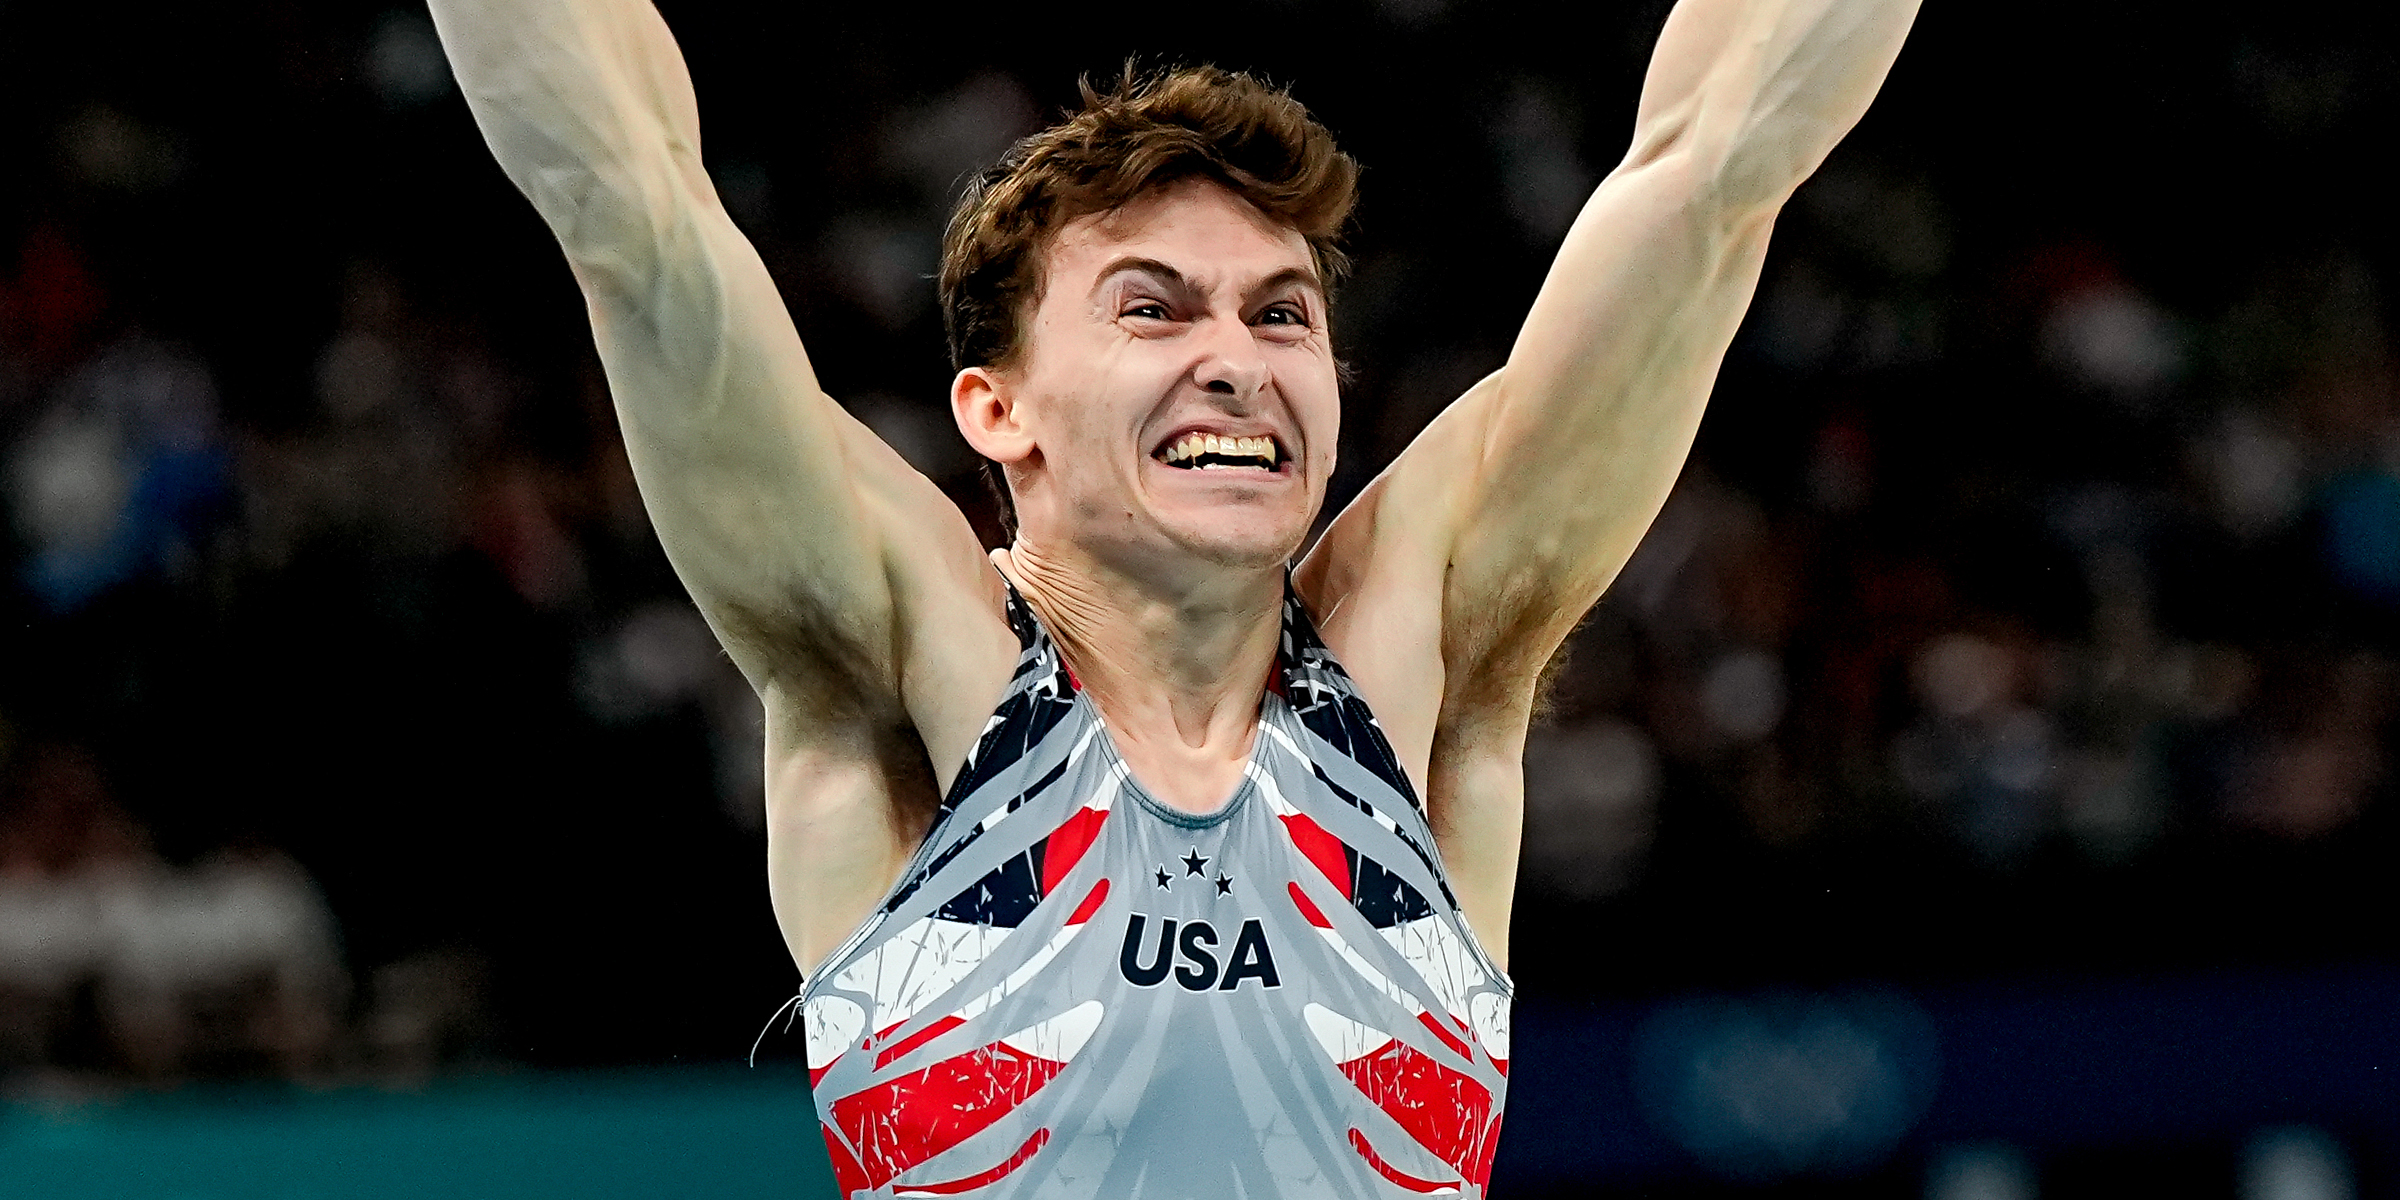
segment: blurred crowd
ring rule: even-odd
[[[1562,837],[1528,839],[1534,868],[1564,892],[1607,892],[1639,868],[1665,770],[1720,795],[1756,840],[1785,845],[1866,825],[1906,826],[1951,844],[1977,865],[2003,870],[2062,849],[2099,864],[2124,862],[2176,837],[2314,843],[2353,830],[2384,787],[2397,667],[2390,621],[2400,600],[2400,407],[2375,280],[2363,262],[2334,257],[2299,278],[2271,279],[2227,313],[2180,317],[2096,260],[2071,263],[2027,297],[2024,375],[1999,387],[1952,378],[1936,358],[1949,331],[1929,319],[1903,333],[1876,301],[1832,291],[1810,263],[1787,260],[1761,299],[1732,378],[1783,386],[1831,353],[1884,359],[1908,381],[1891,394],[1869,384],[1813,413],[1786,452],[1782,495],[1760,496],[1698,460],[1558,672],[1555,724],[1538,734],[1527,761],[1537,811]],[[1999,454],[1914,438],[1952,418],[1932,408],[1979,401],[1992,393],[2044,428],[2008,430]],[[1887,193],[1867,202],[1884,218],[1926,198]],[[1802,201],[1840,201],[1838,177]],[[1621,870],[1589,872],[1595,853]],[[2273,319],[2272,335],[2239,326]]]
[[[674,582],[644,519],[574,297],[548,241],[484,159],[421,13],[364,9],[309,18],[274,9],[257,53],[224,51],[256,95],[188,111],[130,76],[46,80],[0,206],[0,1072],[165,1080],[201,1075],[419,1072],[457,1061],[732,1056],[793,980],[765,913],[756,704]],[[1935,27],[1880,112],[1795,200],[1692,463],[1636,556],[1554,666],[1528,761],[1519,975],[1564,995],[1765,976],[1803,959],[1852,973],[2039,969],[2098,956],[2092,934],[2234,956],[2387,954],[2361,908],[2389,820],[2400,576],[2400,379],[2392,360],[2389,244],[2341,208],[2210,239],[2204,219],[2020,206],[1972,157],[1919,136],[1960,48]],[[792,132],[734,29],[681,27],[695,56],[720,191],[778,276],[828,387],[996,533],[969,454],[949,425],[930,271],[954,185],[1054,109],[1090,56],[1043,77],[951,55],[905,83],[868,60],[787,100],[812,112],[839,96],[852,118]],[[1278,67],[1368,163],[1356,275],[1336,301],[1337,341],[1352,364],[1337,506],[1466,384],[1497,365],[1554,242],[1619,147],[1654,12],[1582,78],[1560,62],[1466,67],[1480,102],[1345,91],[1341,63]],[[2389,106],[2305,41],[2196,70],[2198,97],[2246,137],[2325,139]],[[1424,1],[1375,5],[1374,46],[1428,60],[1468,17]],[[1970,908],[2041,932],[1945,960],[1917,935]],[[2229,935],[2226,889],[2326,911]],[[1807,925],[1793,899],[1838,885],[1873,897]],[[1551,954],[1570,922],[1596,922],[1622,954]],[[318,159],[258,168],[254,141],[304,133]],[[1465,168],[1409,150],[1438,125]],[[1743,956],[1738,929],[1768,929],[1785,955]],[[265,192],[317,216],[261,212]]]
[[[13,645],[0,765],[0,1066],[164,1079],[227,1073],[419,1072],[473,1050],[483,1028],[487,939],[469,905],[434,900],[431,920],[383,911],[425,908],[477,854],[441,843],[499,835],[521,821],[470,811],[518,788],[483,785],[475,776],[585,778],[510,759],[541,752],[562,715],[599,739],[682,713],[696,719],[702,754],[673,746],[661,765],[724,797],[714,822],[755,831],[759,769],[753,701],[654,559],[621,452],[608,441],[592,463],[556,464],[520,450],[502,431],[509,384],[484,357],[452,350],[404,313],[389,277],[363,266],[343,286],[340,319],[313,366],[315,408],[298,428],[241,427],[221,412],[212,365],[190,347],[137,328],[106,329],[107,294],[55,226],[30,230],[6,298],[24,316],[6,364]],[[350,910],[350,939],[311,866]],[[492,856],[502,864],[532,847],[513,843]],[[512,686],[491,675],[535,671]]]
[[[162,862],[139,825],[109,799],[89,757],[55,750],[27,769],[18,803],[0,842],[0,1040],[10,1067],[42,1066],[95,1057],[146,1078],[262,1066],[286,1072],[305,1071],[323,1055],[346,984],[330,915],[306,875],[287,856],[265,847],[233,848],[180,868]],[[80,993],[88,995],[92,1019],[80,1023],[70,1010]]]

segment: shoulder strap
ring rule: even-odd
[[[1344,669],[1319,636],[1304,603],[1292,585],[1287,566],[1279,667],[1275,674],[1281,696],[1306,728],[1402,796],[1413,809],[1423,807],[1376,720]]]
[[[995,566],[994,571],[999,575],[1005,590],[1005,616],[1012,630],[1020,640],[1020,650],[1031,650],[1044,633],[1035,615],[1007,575]]]

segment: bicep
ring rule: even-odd
[[[1442,653],[1456,689],[1494,672],[1529,687],[1550,653],[1629,557],[1682,467],[1723,354],[1756,283],[1768,223],[1724,223],[1695,201],[1684,163],[1663,160],[1618,171],[1595,195],[1572,229],[1504,365],[1454,401],[1334,524],[1311,557],[1331,596],[1371,597],[1404,591],[1383,581],[1410,578],[1437,609]]]
[[[943,764],[962,753],[985,713],[976,709],[1013,663],[1015,642],[1002,617],[996,577],[966,519],[933,482],[823,393],[774,284],[754,251],[711,202],[657,237],[660,264],[633,288],[609,278],[585,279],[595,333],[646,508],[673,566],[753,686],[840,697],[864,719],[907,716]]]
[[[1451,471],[1472,478],[1445,578],[1447,641],[1481,628],[1494,670],[1531,676],[1625,562],[1679,474],[1722,359],[1756,286],[1776,211],[1862,114],[1890,66],[1917,8],[1914,0],[1750,4],[1739,0],[1682,0],[1669,18],[1651,63],[1631,150],[1575,221],[1496,383],[1469,397],[1484,435],[1470,456],[1445,447]]]
[[[836,643],[872,644],[871,628],[890,621],[891,599],[882,586],[879,495],[906,494],[905,465],[823,394],[764,265],[720,212],[695,200],[661,216],[655,229],[632,234],[649,260],[639,271],[597,270],[578,262],[598,349],[646,508],[674,567],[755,684],[790,668],[773,657],[803,629],[817,630]]]
[[[1460,635],[1528,681],[1630,557],[1683,467],[1726,350],[1755,290],[1773,211],[1720,205],[1700,164],[1671,153],[1621,170],[1599,189],[1570,232],[1502,370],[1489,388],[1460,402],[1483,407],[1461,512],[1444,607],[1462,620]]]

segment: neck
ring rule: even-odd
[[[1053,635],[1079,682],[1107,721],[1116,745],[1153,793],[1167,800],[1176,783],[1158,775],[1195,778],[1198,794],[1207,795],[1193,771],[1216,782],[1207,765],[1246,760],[1262,693],[1279,641],[1284,582],[1280,569],[1214,568],[1168,584],[1129,575],[1087,555],[1020,541],[993,556]],[[1223,800],[1221,791],[1200,804]]]

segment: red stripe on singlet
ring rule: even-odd
[[[1418,1178],[1399,1171],[1384,1160],[1375,1152],[1358,1129],[1354,1127],[1348,1131],[1348,1138],[1351,1145],[1366,1161],[1370,1167],[1389,1180],[1406,1189],[1423,1194],[1456,1193],[1462,1189],[1457,1181],[1441,1182]]]
[[[954,1195],[993,1183],[1020,1167],[1045,1145],[1049,1137],[1049,1129],[1039,1129],[1006,1161],[988,1170],[966,1178],[940,1183],[921,1185],[904,1185],[895,1189],[894,1196],[903,1197]]]

